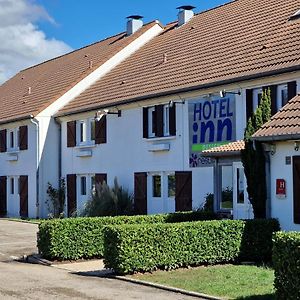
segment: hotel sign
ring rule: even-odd
[[[189,102],[189,142],[190,146],[189,161],[190,167],[198,167],[211,165],[214,161],[210,158],[204,157],[201,155],[202,151],[234,141],[235,141],[236,137],[235,98],[233,94],[224,98],[213,96]]]

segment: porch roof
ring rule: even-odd
[[[227,156],[233,156],[240,155],[240,152],[245,149],[245,144],[243,140],[238,140],[240,141],[237,141],[226,144],[203,151],[202,154],[204,156],[212,157]]]

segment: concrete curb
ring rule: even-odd
[[[201,299],[214,300],[224,300],[227,298],[222,298],[214,296],[204,294],[185,290],[184,289],[176,288],[159,284],[144,281],[130,278],[116,275],[109,275],[105,277],[112,278],[114,278],[120,280],[137,284],[160,289],[167,291],[178,293],[189,296],[196,297]]]

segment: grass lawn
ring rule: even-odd
[[[170,271],[157,271],[153,273],[139,274],[131,275],[131,278],[152,282],[196,292],[233,299],[244,299],[259,300],[274,299],[273,291],[274,272],[272,269],[263,267],[240,265],[220,265],[218,266],[201,267],[189,269],[181,269]]]

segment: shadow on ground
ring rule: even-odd
[[[243,297],[236,298],[236,300],[273,300],[275,299],[275,295],[273,294],[266,294],[264,295],[258,295]]]

